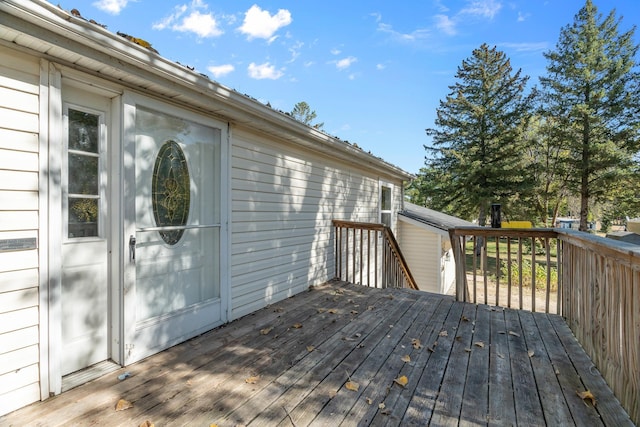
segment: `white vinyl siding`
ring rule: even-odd
[[[37,239],[39,215],[38,208],[38,184],[39,162],[38,156],[39,62],[33,58],[0,46],[0,241],[10,241],[16,239]],[[14,250],[0,248],[0,415],[40,399],[39,372],[39,338],[38,249]]]
[[[399,236],[400,246],[412,274],[417,283],[420,290],[437,293],[440,293],[441,261],[441,237],[438,233],[431,232],[406,221],[401,218],[399,222]]]
[[[229,319],[234,319],[274,302],[284,299],[334,277],[334,241],[332,219],[371,222],[377,222],[379,214],[379,176],[313,153],[235,129],[233,133],[231,185],[232,196],[231,281],[232,312]],[[399,197],[394,193],[394,212],[398,209]],[[396,182],[398,189],[402,183]]]

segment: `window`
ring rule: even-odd
[[[391,228],[392,226],[392,187],[389,185],[381,184],[380,191],[380,222],[385,225]]]
[[[87,237],[99,236],[100,186],[100,116],[98,115],[69,108],[68,115],[67,186],[68,238]]]

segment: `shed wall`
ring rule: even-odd
[[[39,372],[39,328],[38,249],[14,250],[16,239],[38,239],[39,205],[38,201],[39,151],[38,131],[39,93],[39,64],[36,59],[0,46],[0,240],[3,244],[0,248],[0,415],[40,399]]]
[[[400,244],[402,252],[417,283],[420,290],[431,292],[439,293],[440,289],[439,278],[441,274],[441,244],[439,239],[439,235],[402,220],[398,222]]]

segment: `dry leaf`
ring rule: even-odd
[[[408,363],[411,361],[410,355],[406,355],[401,358],[401,359],[403,362]]]
[[[295,329],[299,329],[303,327],[303,325],[299,323],[296,323],[291,326]]]
[[[374,402],[373,401],[371,398],[366,398],[366,403],[370,405]]]
[[[311,352],[316,348],[312,345],[307,346],[306,348],[308,352]]]
[[[154,427],[155,425],[151,421],[147,420],[145,421],[138,426],[140,427]]]
[[[512,331],[509,331],[508,334],[513,336],[520,337],[520,334],[516,332]]]
[[[260,334],[262,335],[266,335],[270,333],[273,329],[273,327],[268,327],[260,330]]]
[[[469,317],[468,319],[467,317],[463,315],[461,319],[463,321],[469,321]]]
[[[504,355],[500,353],[496,353],[499,358],[504,359],[505,357]]]
[[[328,313],[333,314],[335,314],[339,311],[335,308],[331,308],[333,309],[330,309],[329,308]]]
[[[528,355],[530,358],[534,356],[535,353],[534,350],[529,350],[528,353]]]
[[[484,342],[480,341],[478,341],[473,344],[476,346],[482,348],[484,348],[485,345]]]
[[[251,384],[255,384],[259,380],[260,376],[252,376],[245,379],[245,383]]]
[[[388,299],[393,300],[394,298],[395,297],[391,294],[389,294],[388,297]]]
[[[336,294],[344,294],[344,290],[340,289],[337,289],[333,292]]]
[[[448,332],[445,330],[444,330],[440,332],[439,335],[439,336],[443,337],[447,337],[448,336]]]
[[[327,309],[325,308],[318,308],[317,311],[317,313],[323,313],[327,311]]]
[[[367,307],[367,310],[371,311],[375,309],[376,307],[373,305],[371,305]]]
[[[576,392],[580,398],[584,401],[590,400],[593,406],[596,406],[596,399],[592,392],[589,390],[585,390],[587,391],[581,392],[576,391]]]
[[[337,391],[333,390],[332,389],[329,393],[329,398],[332,399],[337,395]]]
[[[405,387],[408,382],[408,378],[404,375],[394,379],[394,382],[403,387]]]
[[[132,408],[133,406],[134,405],[130,402],[126,400],[122,399],[120,399],[117,403],[115,407],[115,411],[121,411]]]
[[[419,339],[412,339],[411,342],[414,349],[418,349],[422,348],[422,347],[421,343]]]
[[[274,312],[278,312],[279,313],[284,312],[284,309],[281,307],[276,307],[275,309],[274,307]]]
[[[379,409],[381,410],[385,409],[386,405],[385,406],[384,402],[381,402],[378,406]]]
[[[358,313],[359,312],[355,310],[351,310],[350,314],[351,313],[353,315],[357,315]]]
[[[218,425],[216,424],[210,424],[209,427],[218,427]]]
[[[351,381],[348,381],[345,385],[346,388],[351,391],[358,391],[359,389],[359,384],[355,382]]]
[[[471,352],[472,351],[471,348],[465,348],[464,350],[467,352]]]

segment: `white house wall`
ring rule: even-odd
[[[39,60],[0,46],[0,239],[4,244],[0,249],[0,415],[40,399],[39,368],[39,294],[38,249],[12,250],[11,241],[38,241],[39,203],[38,199],[39,151],[38,131],[39,125]]]
[[[438,234],[412,224],[401,219],[398,226],[399,230],[399,239],[402,252],[417,283],[420,290],[438,293],[441,291],[440,287],[441,267],[441,239]]]
[[[266,305],[283,299],[334,277],[334,241],[332,219],[371,222],[378,222],[379,177],[370,171],[366,172],[353,165],[349,165],[282,143],[234,127],[232,139],[231,285],[232,307],[231,319],[240,317]],[[394,193],[395,211],[399,205],[401,184],[398,180]]]

